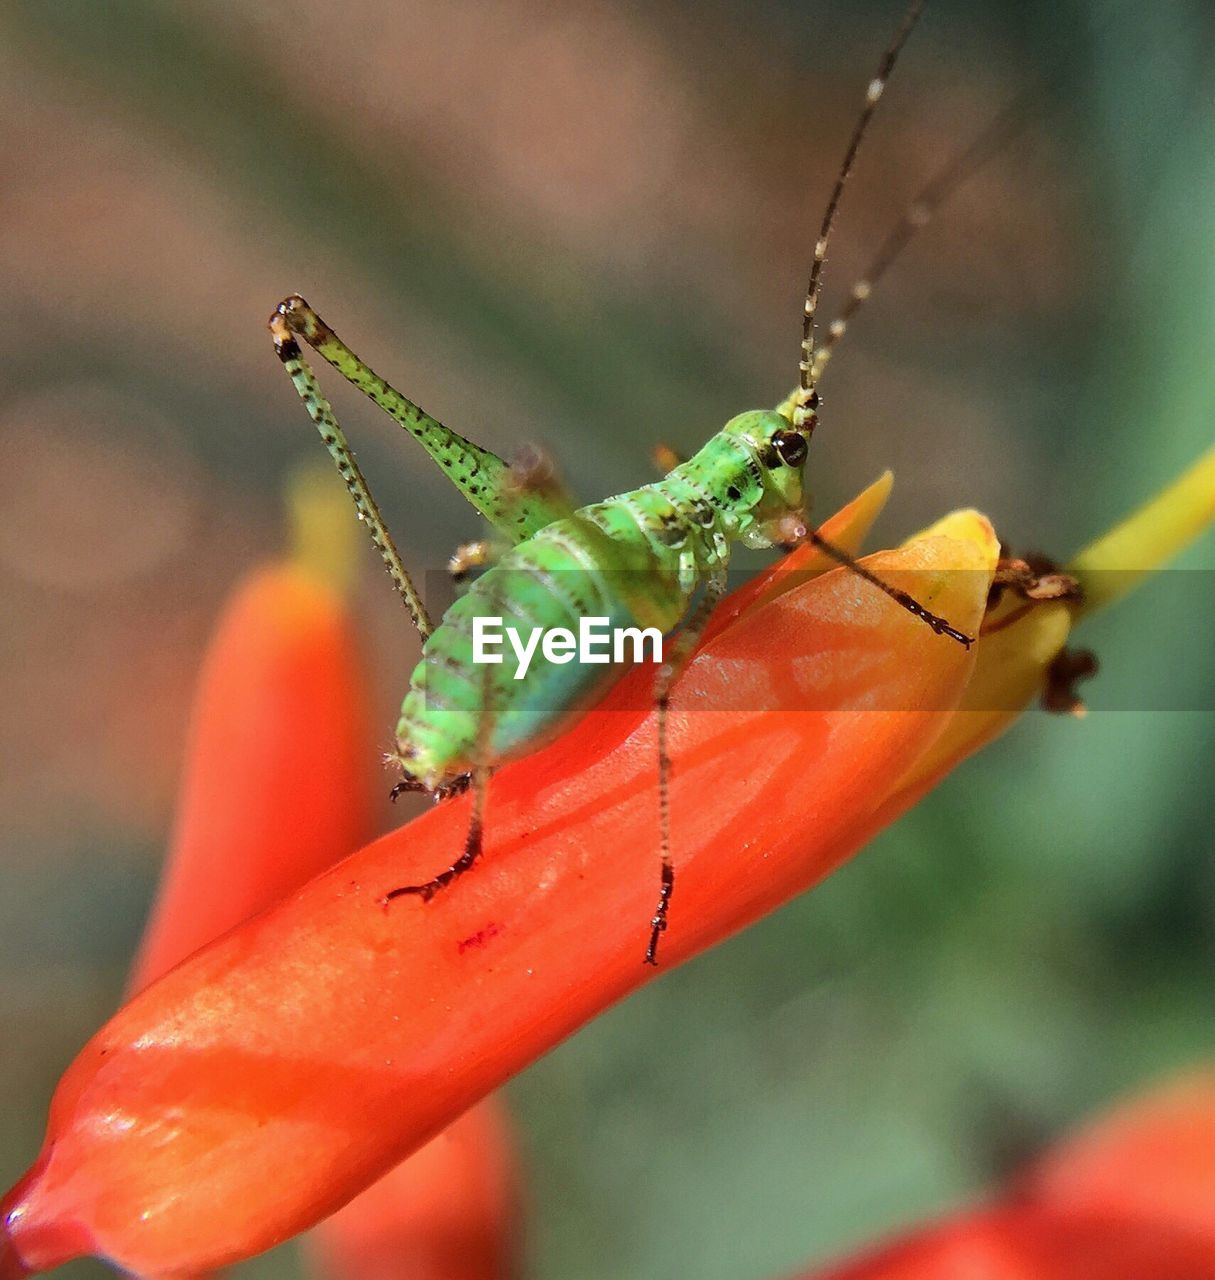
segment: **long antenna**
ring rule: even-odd
[[[822,272],[830,237],[845,185],[852,169],[862,141],[899,55],[921,14],[926,0],[913,0],[883,57],[876,75],[869,83],[864,107],[857,121],[823,218],[814,250],[804,310],[799,385],[794,411],[793,424],[809,432],[813,430],[817,401],[812,378],[814,358],[814,324],[821,288]]]
[[[851,320],[869,298],[872,291],[917,233],[930,222],[939,209],[957,189],[1004,147],[1025,125],[1035,101],[1028,95],[1024,95],[1004,108],[964,151],[953,156],[925,185],[889,232],[868,268],[852,288],[845,304],[828,328],[826,338],[813,354],[810,373],[810,386],[817,387],[832,352],[844,335]]]

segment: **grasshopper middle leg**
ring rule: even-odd
[[[695,612],[676,640],[676,651],[659,671],[654,692],[657,718],[657,750],[659,785],[660,845],[661,864],[659,897],[650,925],[650,933],[643,963],[656,967],[659,942],[669,923],[669,912],[675,884],[675,869],[672,854],[670,811],[670,782],[672,767],[668,744],[669,711],[672,688],[699,642],[714,608],[726,592],[726,574],[723,568],[710,576]]]

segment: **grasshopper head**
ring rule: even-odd
[[[809,430],[791,425],[790,420],[777,411],[756,410],[741,414],[727,424],[723,433],[745,442],[759,466],[762,489],[752,508],[752,521],[743,538],[747,546],[762,547],[799,541],[804,534],[804,519],[807,497],[804,487],[804,469],[808,452]]]

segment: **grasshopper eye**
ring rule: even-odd
[[[794,467],[803,465],[808,453],[808,444],[805,436],[798,432],[792,431],[783,431],[777,433],[773,438],[773,442],[783,462],[787,465]]]

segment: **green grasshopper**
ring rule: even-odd
[[[804,309],[798,387],[776,410],[750,410],[732,419],[695,454],[656,482],[575,510],[554,485],[531,481],[498,456],[447,428],[393,388],[345,345],[307,302],[296,294],[281,302],[269,321],[277,352],[323,439],[424,644],[403,703],[391,760],[404,774],[392,795],[416,789],[439,799],[473,786],[468,834],[460,857],[429,881],[391,890],[384,901],[411,894],[427,900],[474,865],[481,852],[490,774],[497,764],[539,748],[623,676],[625,665],[538,662],[519,680],[503,665],[473,664],[475,620],[502,617],[531,628],[577,628],[582,617],[653,628],[674,639],[655,678],[660,886],[644,960],[656,965],[659,940],[666,929],[675,882],[668,800],[672,763],[666,744],[671,690],[724,590],[732,546],[783,547],[808,539],[927,623],[937,633],[969,647],[972,640],[898,589],[880,580],[807,526],[804,468],[819,409],[818,385],[829,358],[849,319],[893,256],[886,248],[820,346],[815,345],[815,321],[828,245],[844,186],[890,73],[924,5],[914,0],[869,85],[815,243]],[[491,525],[507,549],[433,625],[329,404],[301,352],[300,339],[413,435],[462,494]],[[459,573],[490,558],[489,545],[477,542],[457,552],[452,565]],[[923,200],[901,223],[903,241],[927,218]]]

